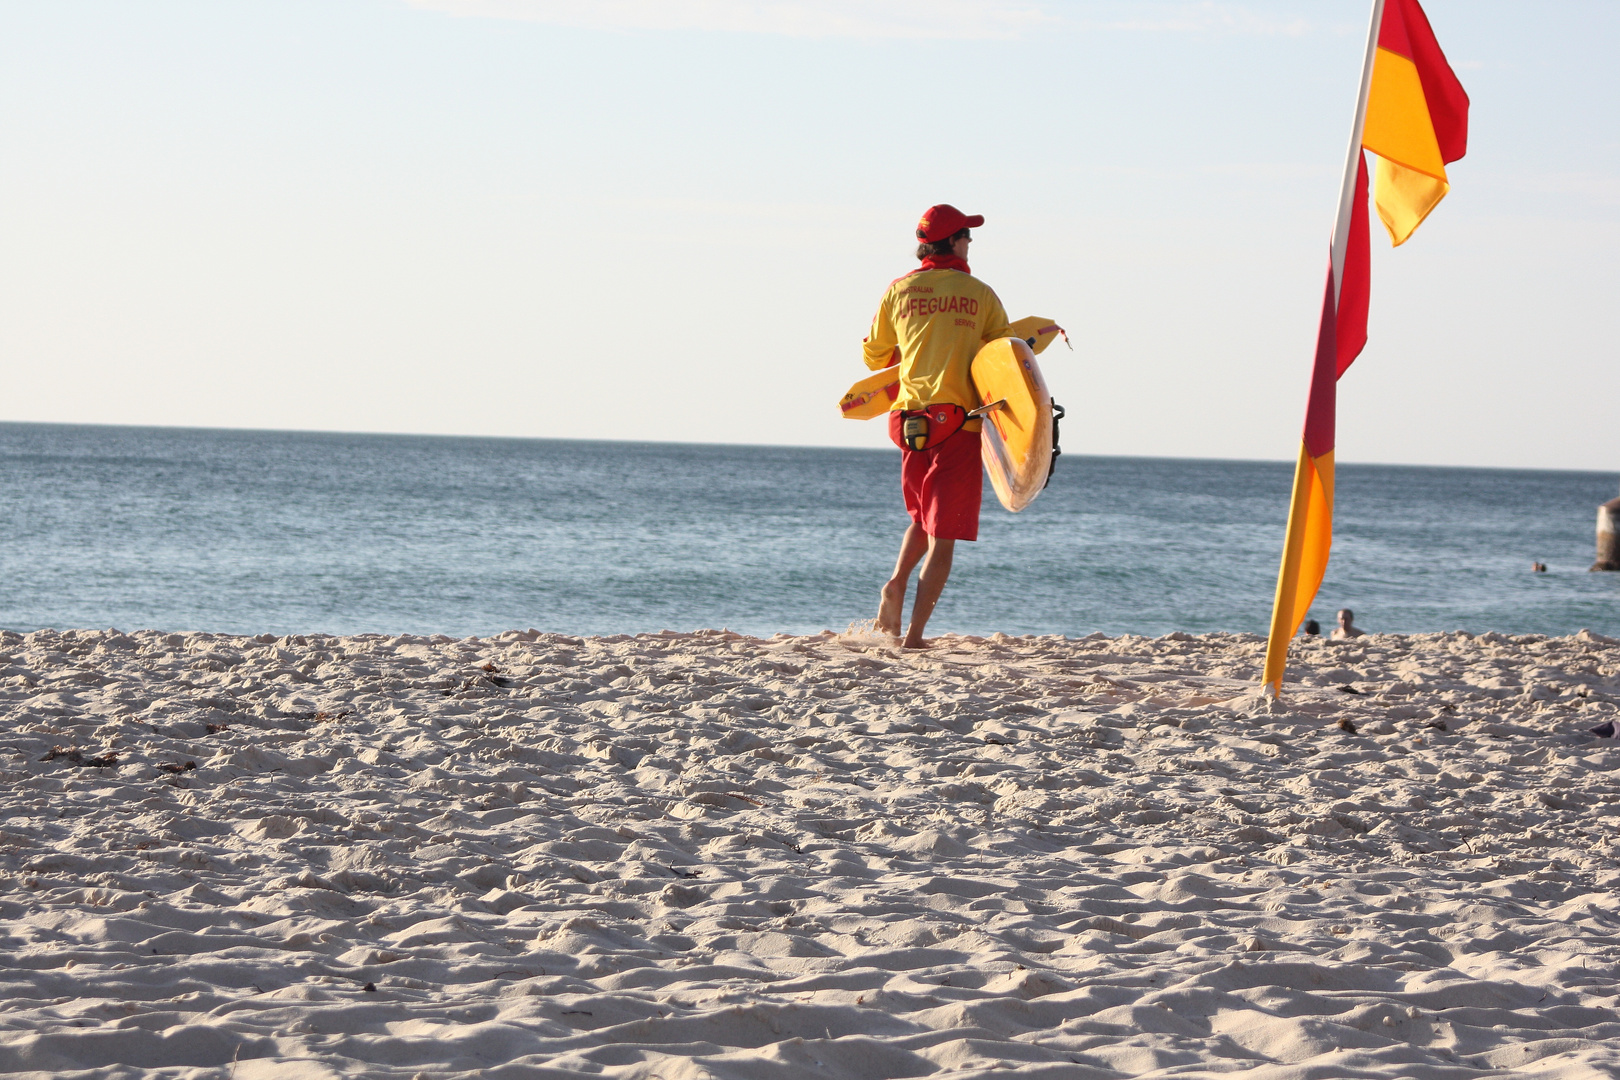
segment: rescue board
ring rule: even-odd
[[[845,418],[865,420],[885,415],[899,396],[899,379],[898,366],[891,366],[866,377],[853,384],[840,401],[840,411]],[[1050,319],[1030,315],[1011,324],[1012,332],[1027,343],[1034,354],[1038,354],[1060,335],[1067,338],[1063,328]]]
[[[972,361],[971,376],[983,406],[969,414],[984,416],[980,454],[998,499],[1008,511],[1019,512],[1045,488],[1053,462],[1054,432],[1054,406],[1032,349],[1023,338],[1001,338],[984,345]]]

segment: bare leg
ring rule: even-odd
[[[894,573],[880,591],[880,607],[875,626],[878,631],[898,638],[901,634],[901,625],[905,594],[911,573],[928,548],[929,536],[915,522],[909,526],[903,538]]]
[[[928,540],[927,555],[919,575],[917,592],[913,608],[912,619],[903,644],[903,648],[920,649],[928,647],[923,638],[924,628],[942,592],[952,567],[955,540],[929,536]]]

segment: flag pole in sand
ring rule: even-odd
[[[1331,550],[1336,440],[1336,384],[1366,344],[1370,281],[1367,152],[1377,157],[1378,182],[1374,201],[1393,245],[1402,245],[1451,189],[1445,166],[1466,154],[1469,99],[1443,53],[1418,0],[1374,0],[1359,91],[1332,241],[1329,271],[1263,675],[1263,692],[1279,696],[1290,639],[1309,611],[1325,574]]]
[[[1278,578],[1263,674],[1263,693],[1278,697],[1290,639],[1306,615],[1325,571],[1330,545],[1332,494],[1332,400],[1315,401],[1320,396],[1331,397],[1337,373],[1323,379],[1324,371],[1313,372],[1311,400],[1307,413],[1307,432],[1297,463],[1282,561]],[[1323,363],[1322,349],[1336,349],[1336,316],[1342,293],[1357,196],[1366,197],[1357,180],[1363,173],[1362,143],[1385,0],[1373,0],[1363,63],[1330,248],[1330,295],[1326,296],[1318,347],[1318,369]],[[1330,428],[1326,454],[1312,453],[1310,434],[1313,417],[1321,421],[1324,415]]]

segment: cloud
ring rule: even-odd
[[[863,0],[405,0],[412,7],[464,17],[512,20],[605,31],[717,31],[808,38],[1007,40],[1064,27],[1079,31],[1154,32],[1259,36],[1302,36],[1316,28],[1306,19],[1289,13],[1270,14],[1249,5],[1212,0]],[[1332,33],[1362,32],[1364,27],[1332,26]]]
[[[413,7],[459,16],[526,21],[596,30],[700,30],[815,38],[914,39],[1010,39],[1059,22],[1034,0],[406,0]]]
[[[1143,32],[1212,33],[1270,36],[1301,36],[1311,31],[1312,25],[1302,17],[1271,17],[1241,5],[1205,0],[1191,3],[1138,3],[1130,6],[1135,9],[1130,17],[1113,19],[1092,24],[1096,28]]]

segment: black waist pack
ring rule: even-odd
[[[967,410],[960,405],[945,403],[931,404],[920,410],[901,410],[899,425],[891,424],[891,437],[900,448],[919,451],[938,445],[961,428],[967,419]]]

